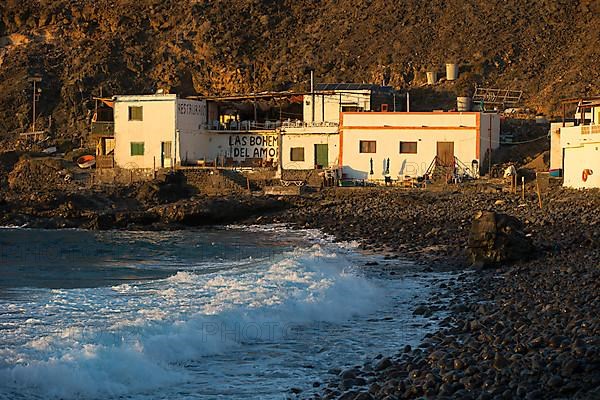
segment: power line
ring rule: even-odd
[[[498,142],[499,144],[510,145],[522,144],[534,142],[544,138],[548,138],[547,134],[542,136],[538,137],[537,138],[525,141],[515,142]]]

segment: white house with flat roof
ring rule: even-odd
[[[349,112],[341,114],[339,130],[339,166],[342,170],[343,177],[347,179],[382,180],[387,176],[393,179],[401,179],[405,177],[416,177],[424,175],[432,163],[448,166],[462,165],[470,169],[476,164],[475,176],[479,174],[486,156],[499,148],[500,126],[499,114],[494,113],[472,112]]]
[[[220,165],[262,166],[276,164],[278,156],[278,135],[276,129],[257,129],[250,125],[225,130],[220,127],[213,127],[208,123],[207,100],[182,99],[173,94],[156,94],[154,95],[131,95],[114,97],[114,135],[115,141],[114,160],[117,167],[132,169],[149,169],[170,168],[178,166],[215,164]]]
[[[337,124],[318,124],[308,126],[288,126],[284,125],[280,130],[281,151],[280,161],[281,169],[292,170],[328,169],[335,168],[339,165],[339,137]]]
[[[314,93],[303,95],[303,121],[284,122],[280,130],[281,150],[280,163],[282,169],[293,170],[326,169],[338,168],[339,164],[340,145],[338,129],[341,112],[391,111],[401,104],[400,97],[391,87],[373,84],[351,83],[324,83],[316,85]]]
[[[562,168],[563,178],[563,186],[573,188],[583,189],[592,188],[600,188],[600,100],[582,102],[578,107],[578,114],[581,119],[576,123],[580,124],[574,127],[574,123],[561,123],[558,127],[553,123],[555,129],[551,129],[551,169],[557,169]],[[583,114],[587,117],[582,118]]]
[[[114,157],[116,165],[123,168],[169,168],[181,164],[183,158],[201,158],[206,144],[206,139],[201,127],[206,121],[206,102],[202,100],[192,100],[182,99],[170,94],[157,94],[155,95],[131,95],[114,97],[114,128],[115,144]]]

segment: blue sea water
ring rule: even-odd
[[[279,399],[293,397],[289,388],[296,387],[309,391],[315,381],[322,382],[330,368],[361,364],[380,353],[393,353],[406,344],[416,344],[422,337],[427,320],[411,316],[415,304],[428,298],[431,275],[415,274],[409,263],[397,261],[397,274],[390,276],[381,268],[364,267],[365,263],[378,257],[360,254],[353,243],[336,243],[315,230],[294,231],[278,226],[159,232],[97,232],[73,230],[54,231],[0,228],[0,399]]]

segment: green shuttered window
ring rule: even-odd
[[[131,156],[143,156],[144,154],[144,142],[132,142],[130,143],[131,147]]]

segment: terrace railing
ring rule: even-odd
[[[114,136],[114,122],[98,121],[96,121],[91,123],[91,131],[92,135],[105,136]]]

